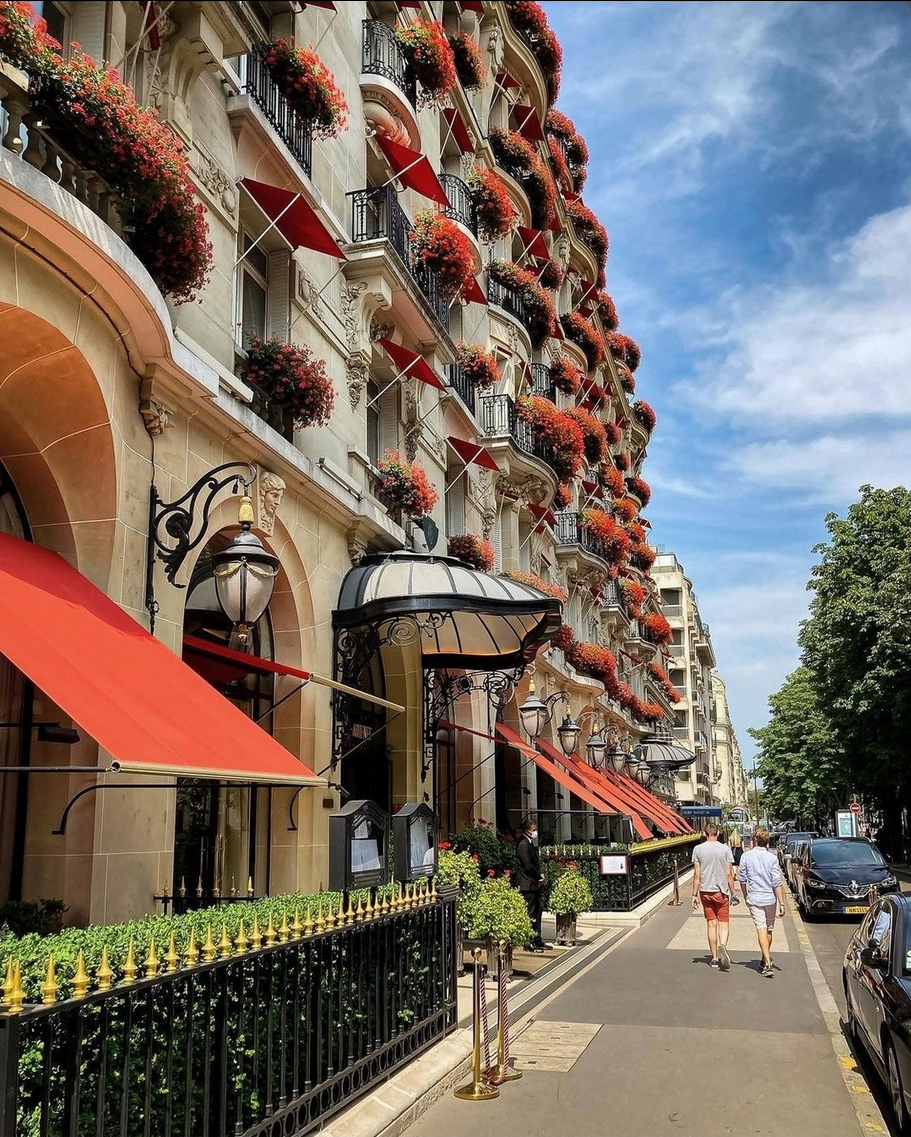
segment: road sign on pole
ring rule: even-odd
[[[862,812],[862,807],[860,803],[855,801],[851,803],[849,807],[851,812],[854,814],[858,814]]]

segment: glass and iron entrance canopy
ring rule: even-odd
[[[519,667],[532,660],[542,644],[548,640],[561,624],[561,601],[511,579],[474,570],[457,558],[409,552],[370,554],[344,577],[333,622],[337,630],[384,625],[387,642],[407,644],[420,638],[425,666],[491,669]]]

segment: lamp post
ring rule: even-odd
[[[755,824],[758,825],[760,818],[760,810],[759,795],[757,779],[757,771],[755,763],[751,771],[752,775],[754,794]]]
[[[530,683],[529,694],[525,701],[519,708],[519,715],[523,728],[530,739],[534,740],[540,735],[548,723],[552,720],[556,703],[561,699],[567,703],[567,712],[564,717],[564,721],[558,729],[561,745],[567,754],[571,753],[579,730],[568,713],[567,695],[561,691],[555,692],[543,702],[537,694],[533,678]],[[565,749],[568,742],[570,749]]]

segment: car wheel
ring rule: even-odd
[[[905,1103],[903,1089],[894,1045],[890,1040],[886,1046],[885,1060],[888,1088],[898,1133],[906,1135],[909,1131],[909,1122],[907,1109]]]

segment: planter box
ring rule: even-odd
[[[556,915],[556,942],[559,944],[575,945],[577,937],[577,932],[576,925],[577,915],[574,913],[563,915]]]
[[[499,975],[499,955],[495,941],[490,938],[476,940],[463,938],[461,942],[461,950],[460,957],[463,962],[463,971],[465,957],[472,949],[477,948],[483,952],[480,961],[481,966],[486,967],[489,978],[498,979]],[[505,951],[505,973],[507,980],[513,973],[513,947],[507,947]]]

